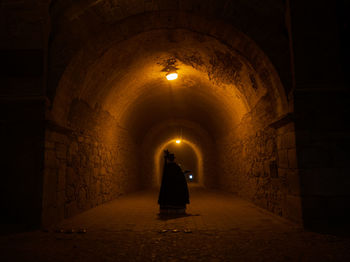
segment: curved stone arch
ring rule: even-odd
[[[195,0],[181,1],[157,1],[147,2],[143,1],[95,0],[82,1],[60,0],[52,0],[50,3],[50,10],[52,39],[54,40],[61,35],[67,35],[74,40],[68,40],[69,44],[69,48],[64,49],[64,57],[68,57],[75,53],[81,47],[81,43],[86,43],[89,37],[99,35],[102,29],[111,26],[117,25],[122,21],[131,17],[152,13],[156,14],[155,20],[159,20],[159,25],[169,24],[169,20],[177,20],[176,16],[170,17],[166,15],[167,12],[180,13],[187,13],[191,16],[200,16],[207,20],[204,25],[206,26],[216,19],[224,21],[235,26],[239,31],[243,32],[252,39],[257,42],[274,62],[279,70],[287,89],[289,89],[290,79],[286,73],[289,69],[289,61],[288,52],[284,51],[289,48],[289,41],[283,30],[285,26],[285,16],[287,4],[283,2],[277,2],[273,0],[268,0],[264,6],[260,5],[258,0],[240,0],[232,2],[223,0],[213,1],[199,1]],[[144,24],[135,24],[138,28],[154,23],[149,20]],[[185,19],[181,18],[184,23],[193,23],[191,19]],[[281,47],[282,44],[286,48],[278,49],[274,47]],[[63,43],[67,41],[63,37]]]
[[[196,123],[183,119],[173,119],[158,124],[151,129],[146,135],[141,148],[143,163],[142,169],[144,172],[143,176],[146,180],[151,181],[151,186],[155,186],[159,184],[160,179],[159,174],[159,168],[158,164],[159,160],[159,155],[162,151],[162,148],[171,143],[179,137],[191,146],[197,154],[197,160],[201,159],[200,163],[198,163],[198,167],[201,167],[200,174],[200,181],[203,186],[208,187],[215,187],[215,178],[211,176],[213,172],[215,163],[214,158],[215,154],[214,143],[213,139],[207,131]],[[150,185],[145,180],[144,184]]]
[[[63,86],[71,84],[74,80],[75,75],[69,76],[69,72],[76,72],[72,70],[83,62],[94,61],[93,57],[97,58],[109,48],[108,43],[112,45],[117,42],[123,41],[143,32],[159,29],[171,29],[184,28],[187,30],[210,36],[220,41],[247,59],[252,68],[261,77],[264,85],[272,91],[272,96],[276,102],[276,110],[278,115],[282,115],[288,112],[288,105],[283,87],[276,71],[270,61],[254,42],[231,26],[218,21],[208,21],[203,18],[184,13],[179,13],[167,11],[162,13],[162,17],[157,13],[149,13],[135,16],[124,19],[119,24],[112,27],[106,28],[104,32],[84,46],[72,60],[66,65],[65,72],[60,80],[59,89]],[[55,43],[51,52],[55,53]],[[57,103],[56,98],[53,103],[54,107]],[[53,61],[56,59],[51,56]],[[63,107],[60,103],[58,106]]]
[[[254,157],[234,163],[225,164],[241,153],[234,150],[235,144],[252,140],[251,144],[258,144],[255,140],[250,138],[255,137],[256,133],[262,133],[261,144],[276,138],[275,131],[260,132],[263,128],[270,129],[269,125],[280,116],[288,112],[288,105],[284,91],[278,75],[273,66],[267,57],[254,42],[231,26],[216,20],[209,21],[203,18],[189,14],[170,11],[159,13],[148,13],[127,18],[112,26],[106,26],[102,32],[96,37],[86,36],[89,41],[81,48],[76,49],[73,56],[68,58],[64,67],[64,76],[59,75],[60,83],[53,104],[51,118],[65,127],[67,116],[65,110],[70,108],[70,100],[75,99],[79,100],[86,90],[79,80],[86,78],[87,65],[99,65],[99,58],[104,56],[116,43],[124,43],[134,37],[162,30],[166,32],[177,30],[184,30],[191,33],[212,39],[219,42],[238,56],[244,58],[248,67],[254,71],[261,81],[262,85],[268,90],[267,97],[261,96],[255,107],[249,107],[250,112],[241,124],[241,128],[231,125],[227,130],[228,135],[219,141],[223,145],[220,149],[218,156],[225,166],[220,168],[220,176],[230,180],[231,184],[224,181],[219,181],[219,186],[224,183],[230,186],[225,189],[235,192],[238,178],[260,171],[264,165],[259,164],[258,168],[249,173],[236,167],[252,166],[250,162],[255,161]],[[123,136],[118,137],[121,133],[120,128],[128,135],[128,131],[117,121],[104,121],[102,126],[96,132],[105,132],[113,140],[124,142]],[[95,108],[108,119],[111,113],[100,105],[89,103],[81,99],[82,103],[86,103],[83,108],[89,108],[91,116],[97,116]],[[116,157],[116,166],[122,153],[126,158],[137,160],[136,156],[127,148]],[[251,179],[246,183],[252,194],[260,189],[250,185],[255,185],[254,181]],[[121,181],[129,179],[127,167],[123,169]],[[271,160],[277,158],[275,150],[268,156]],[[260,160],[268,161],[261,155],[255,155]],[[58,46],[60,42],[56,39],[53,46]],[[224,81],[225,76],[219,76],[219,80]],[[195,114],[199,115],[204,111],[198,110]],[[76,94],[72,93],[73,89],[79,90]],[[87,116],[86,123],[93,117]],[[239,136],[240,131],[247,139]],[[58,54],[53,47],[52,54]],[[119,179],[116,183],[116,187],[120,186]],[[193,71],[199,72],[200,66],[199,69],[194,68]],[[140,175],[135,172],[135,178]],[[226,99],[225,107],[229,104]],[[185,139],[193,143],[192,139]],[[238,190],[245,190],[245,188],[238,188]],[[218,123],[213,122],[206,126]],[[149,131],[143,128],[144,133]],[[264,119],[260,121],[262,114]],[[211,85],[215,85],[213,80]],[[158,121],[163,120],[159,117]],[[222,133],[216,136],[220,137]],[[170,141],[166,139],[162,141]]]
[[[155,176],[158,185],[160,185],[161,179],[161,162],[160,160],[162,157],[163,150],[165,150],[169,144],[174,143],[176,139],[173,139],[166,141],[161,144],[157,147],[156,152],[154,156]],[[182,143],[184,143],[192,148],[192,149],[195,153],[197,160],[197,164],[198,176],[199,180],[198,183],[203,186],[203,157],[199,147],[194,143],[188,140],[184,139],[182,139]]]

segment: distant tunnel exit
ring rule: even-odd
[[[176,158],[174,162],[178,163],[183,171],[190,171],[185,174],[188,182],[200,183],[203,175],[203,169],[202,165],[203,165],[202,157],[199,151],[196,152],[190,144],[185,140],[183,140],[179,143],[173,140],[168,143],[164,145],[160,152],[161,153],[158,157],[157,165],[158,165],[159,171],[161,171],[163,166],[164,160],[162,152],[165,150],[169,150],[169,152],[174,153]],[[161,173],[158,175],[157,173],[157,177],[161,177]]]

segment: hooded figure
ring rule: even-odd
[[[186,208],[186,204],[189,204],[189,194],[186,179],[184,174],[179,165],[175,162],[175,158],[174,154],[169,154],[169,152],[165,150],[165,161],[163,171],[161,187],[160,189],[158,203],[160,206],[160,213],[184,213]]]

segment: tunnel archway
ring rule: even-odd
[[[198,140],[188,139],[192,143],[204,148],[195,150],[203,153],[203,184],[218,187],[235,193],[279,214],[286,213],[285,193],[276,173],[279,159],[277,141],[279,135],[272,124],[288,113],[288,105],[285,94],[277,73],[267,57],[252,40],[232,27],[215,20],[209,26],[202,18],[179,12],[164,12],[163,23],[155,19],[160,13],[151,13],[130,17],[120,22],[118,26],[106,26],[99,35],[92,37],[71,56],[70,60],[63,62],[58,52],[64,39],[58,37],[53,40],[51,51],[52,68],[50,86],[54,98],[49,115],[51,126],[47,131],[47,144],[44,191],[44,219],[69,217],[81,211],[117,197],[122,194],[150,186],[143,171],[145,146],[155,139],[154,129],[164,123],[173,123],[182,118],[182,127],[187,128],[189,136]],[[172,82],[166,80],[164,70],[170,65],[176,66],[180,78]],[[55,70],[55,64],[65,63],[64,70]],[[170,134],[166,128],[160,133],[163,138]],[[205,175],[215,170],[217,177]],[[206,169],[205,162],[211,162]],[[144,24],[143,28],[134,26]],[[59,78],[56,87],[55,78]],[[272,183],[273,178],[279,181]]]
[[[161,180],[162,175],[163,157],[163,151],[167,149],[172,153],[175,153],[176,160],[183,170],[183,171],[187,170],[191,170],[195,177],[194,181],[202,186],[203,174],[203,158],[201,153],[197,146],[185,139],[175,138],[165,142],[159,146],[156,152],[154,159],[154,164],[156,168],[155,176],[159,187]],[[181,142],[177,144],[176,140]]]
[[[173,141],[179,138],[190,146],[196,154],[199,178],[200,185],[210,188],[214,188],[218,186],[215,183],[215,158],[214,151],[215,153],[214,141],[207,131],[197,124],[197,123],[182,119],[171,119],[158,124],[150,129],[145,138],[141,146],[142,162],[142,172],[141,174],[147,182],[142,182],[146,185],[155,186],[159,185],[160,175],[159,162],[162,151],[169,144],[173,143]]]

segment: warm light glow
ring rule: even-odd
[[[181,143],[181,140],[176,140],[176,143],[179,144]]]
[[[166,78],[169,80],[174,80],[178,78],[178,74],[176,73],[170,73],[166,75]]]

